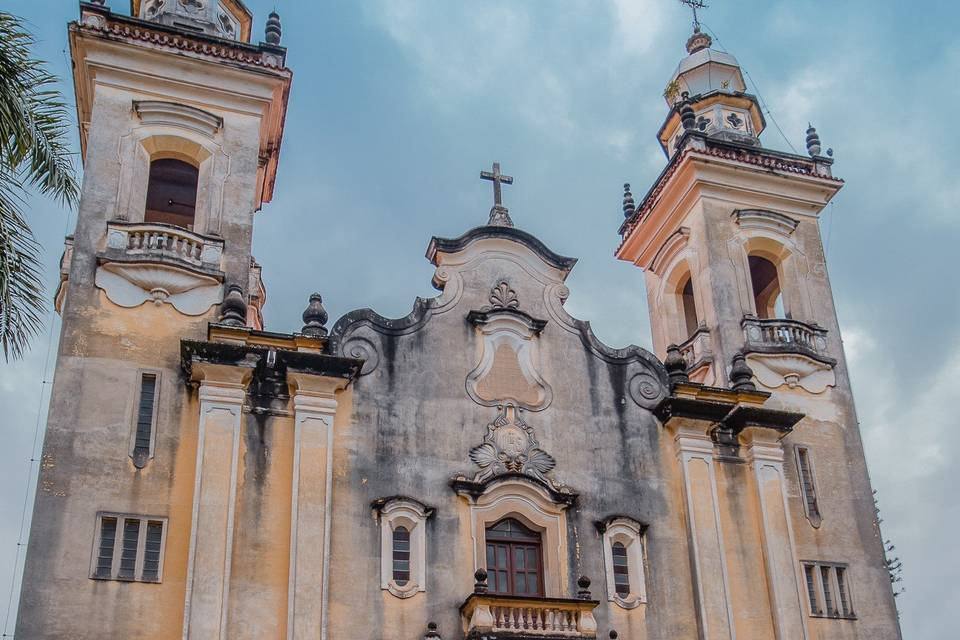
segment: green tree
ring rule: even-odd
[[[6,360],[21,358],[32,337],[41,329],[46,306],[41,274],[40,248],[25,218],[23,210],[30,188],[72,207],[78,201],[79,191],[67,138],[69,115],[65,102],[56,87],[57,79],[46,70],[44,63],[30,56],[34,40],[17,16],[0,11],[0,343]]]

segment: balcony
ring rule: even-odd
[[[530,639],[596,638],[597,624],[592,612],[600,602],[591,599],[589,588],[590,580],[582,575],[578,581],[579,590],[577,599],[490,594],[488,590],[486,569],[476,570],[474,591],[459,608],[466,640],[477,640],[488,638],[487,634],[498,634],[519,640]]]
[[[713,352],[711,335],[709,329],[701,324],[686,341],[679,345],[680,352],[687,364],[687,372],[692,381],[710,385],[715,383],[712,373]]]
[[[790,319],[761,319],[754,316],[745,316],[741,322],[744,338],[744,351],[758,381],[766,387],[774,389],[785,384],[791,389],[799,387],[816,394],[835,384],[834,368],[837,362],[827,354],[827,330],[817,325]]]
[[[151,300],[158,306],[168,303],[181,313],[190,316],[201,315],[222,300],[222,285],[224,277],[221,267],[224,245],[223,239],[200,234],[173,225],[158,223],[135,223],[112,221],[107,224],[105,248],[97,257],[96,285],[103,290],[109,300],[118,306],[132,308]]]
[[[219,271],[224,244],[222,239],[206,236],[172,225],[157,223],[130,223],[113,221],[108,223],[106,256],[127,261],[145,261],[170,263],[186,267],[193,267],[208,271]]]
[[[460,611],[467,639],[481,638],[490,633],[503,634],[513,638],[595,638],[598,628],[592,612],[599,603],[595,600],[521,597],[479,593],[473,593],[461,606]]]

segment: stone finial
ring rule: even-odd
[[[438,630],[438,626],[436,622],[430,621],[427,625],[427,630],[424,636],[424,640],[443,640]]]
[[[280,17],[276,11],[272,11],[268,17],[265,28],[265,38],[267,43],[273,45],[280,45],[281,41],[282,31]]]
[[[242,288],[236,284],[231,284],[220,306],[221,314],[219,318],[219,322],[224,325],[241,327],[246,326],[247,307]]]
[[[681,94],[682,101],[682,105],[680,109],[680,116],[682,125],[685,131],[690,131],[696,129],[696,116],[691,104],[688,91]]]
[[[756,386],[753,382],[753,372],[747,363],[743,352],[738,352],[733,356],[730,377],[732,389],[738,391],[749,391],[756,390]]]
[[[667,348],[667,356],[664,362],[671,384],[684,383],[689,382],[689,377],[687,371],[688,366],[677,344],[670,344]]]
[[[635,204],[630,185],[629,183],[624,183],[624,193],[622,206],[624,217],[630,219],[635,213]]]
[[[820,138],[816,130],[812,125],[808,123],[808,128],[806,131],[806,149],[811,157],[820,155],[822,148]]]
[[[589,600],[591,597],[591,593],[589,588],[591,584],[591,580],[586,576],[580,576],[577,582],[579,589],[577,593],[577,597],[582,600]]]
[[[495,205],[491,208],[487,225],[490,226],[514,227],[514,224],[510,216],[507,208],[501,205]]]
[[[328,331],[325,325],[328,319],[328,314],[322,304],[322,296],[318,293],[314,293],[310,296],[308,306],[302,315],[304,325],[301,331],[302,334],[313,337],[323,337],[327,335]]]
[[[475,581],[474,588],[474,593],[479,594],[484,594],[488,592],[487,580],[488,576],[487,571],[481,567],[476,570],[474,574]]]
[[[686,46],[687,53],[691,55],[701,50],[710,48],[712,45],[712,37],[700,31],[699,24],[694,29],[693,33],[687,41]]]

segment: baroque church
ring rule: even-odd
[[[575,262],[514,225],[500,198],[500,186],[511,181],[496,164],[485,174],[496,193],[488,224],[426,243],[437,297],[416,300],[409,316],[393,320],[363,308],[330,322],[319,295],[310,297],[299,333],[277,333],[262,326],[265,289],[250,249],[255,213],[273,197],[291,78],[276,12],[266,22],[265,42],[251,43],[252,15],[240,0],[132,0],[130,16],[99,1],[82,2],[69,34],[85,178],[76,229],[66,240],[56,305],[63,321],[15,637],[23,639],[327,640],[514,639],[747,640],[896,640],[900,635],[818,225],[818,215],[842,186],[814,128],[807,130],[807,156],[763,148],[764,116],[733,55],[718,51],[697,27],[668,83],[660,139],[666,167],[641,197],[625,187],[622,218],[610,220],[611,251],[645,273],[654,351],[609,348],[564,307]]]

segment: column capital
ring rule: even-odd
[[[745,457],[748,463],[752,464],[756,461],[782,464],[784,459],[784,450],[782,442],[782,434],[768,429],[756,427],[747,427],[738,435],[746,450]]]

